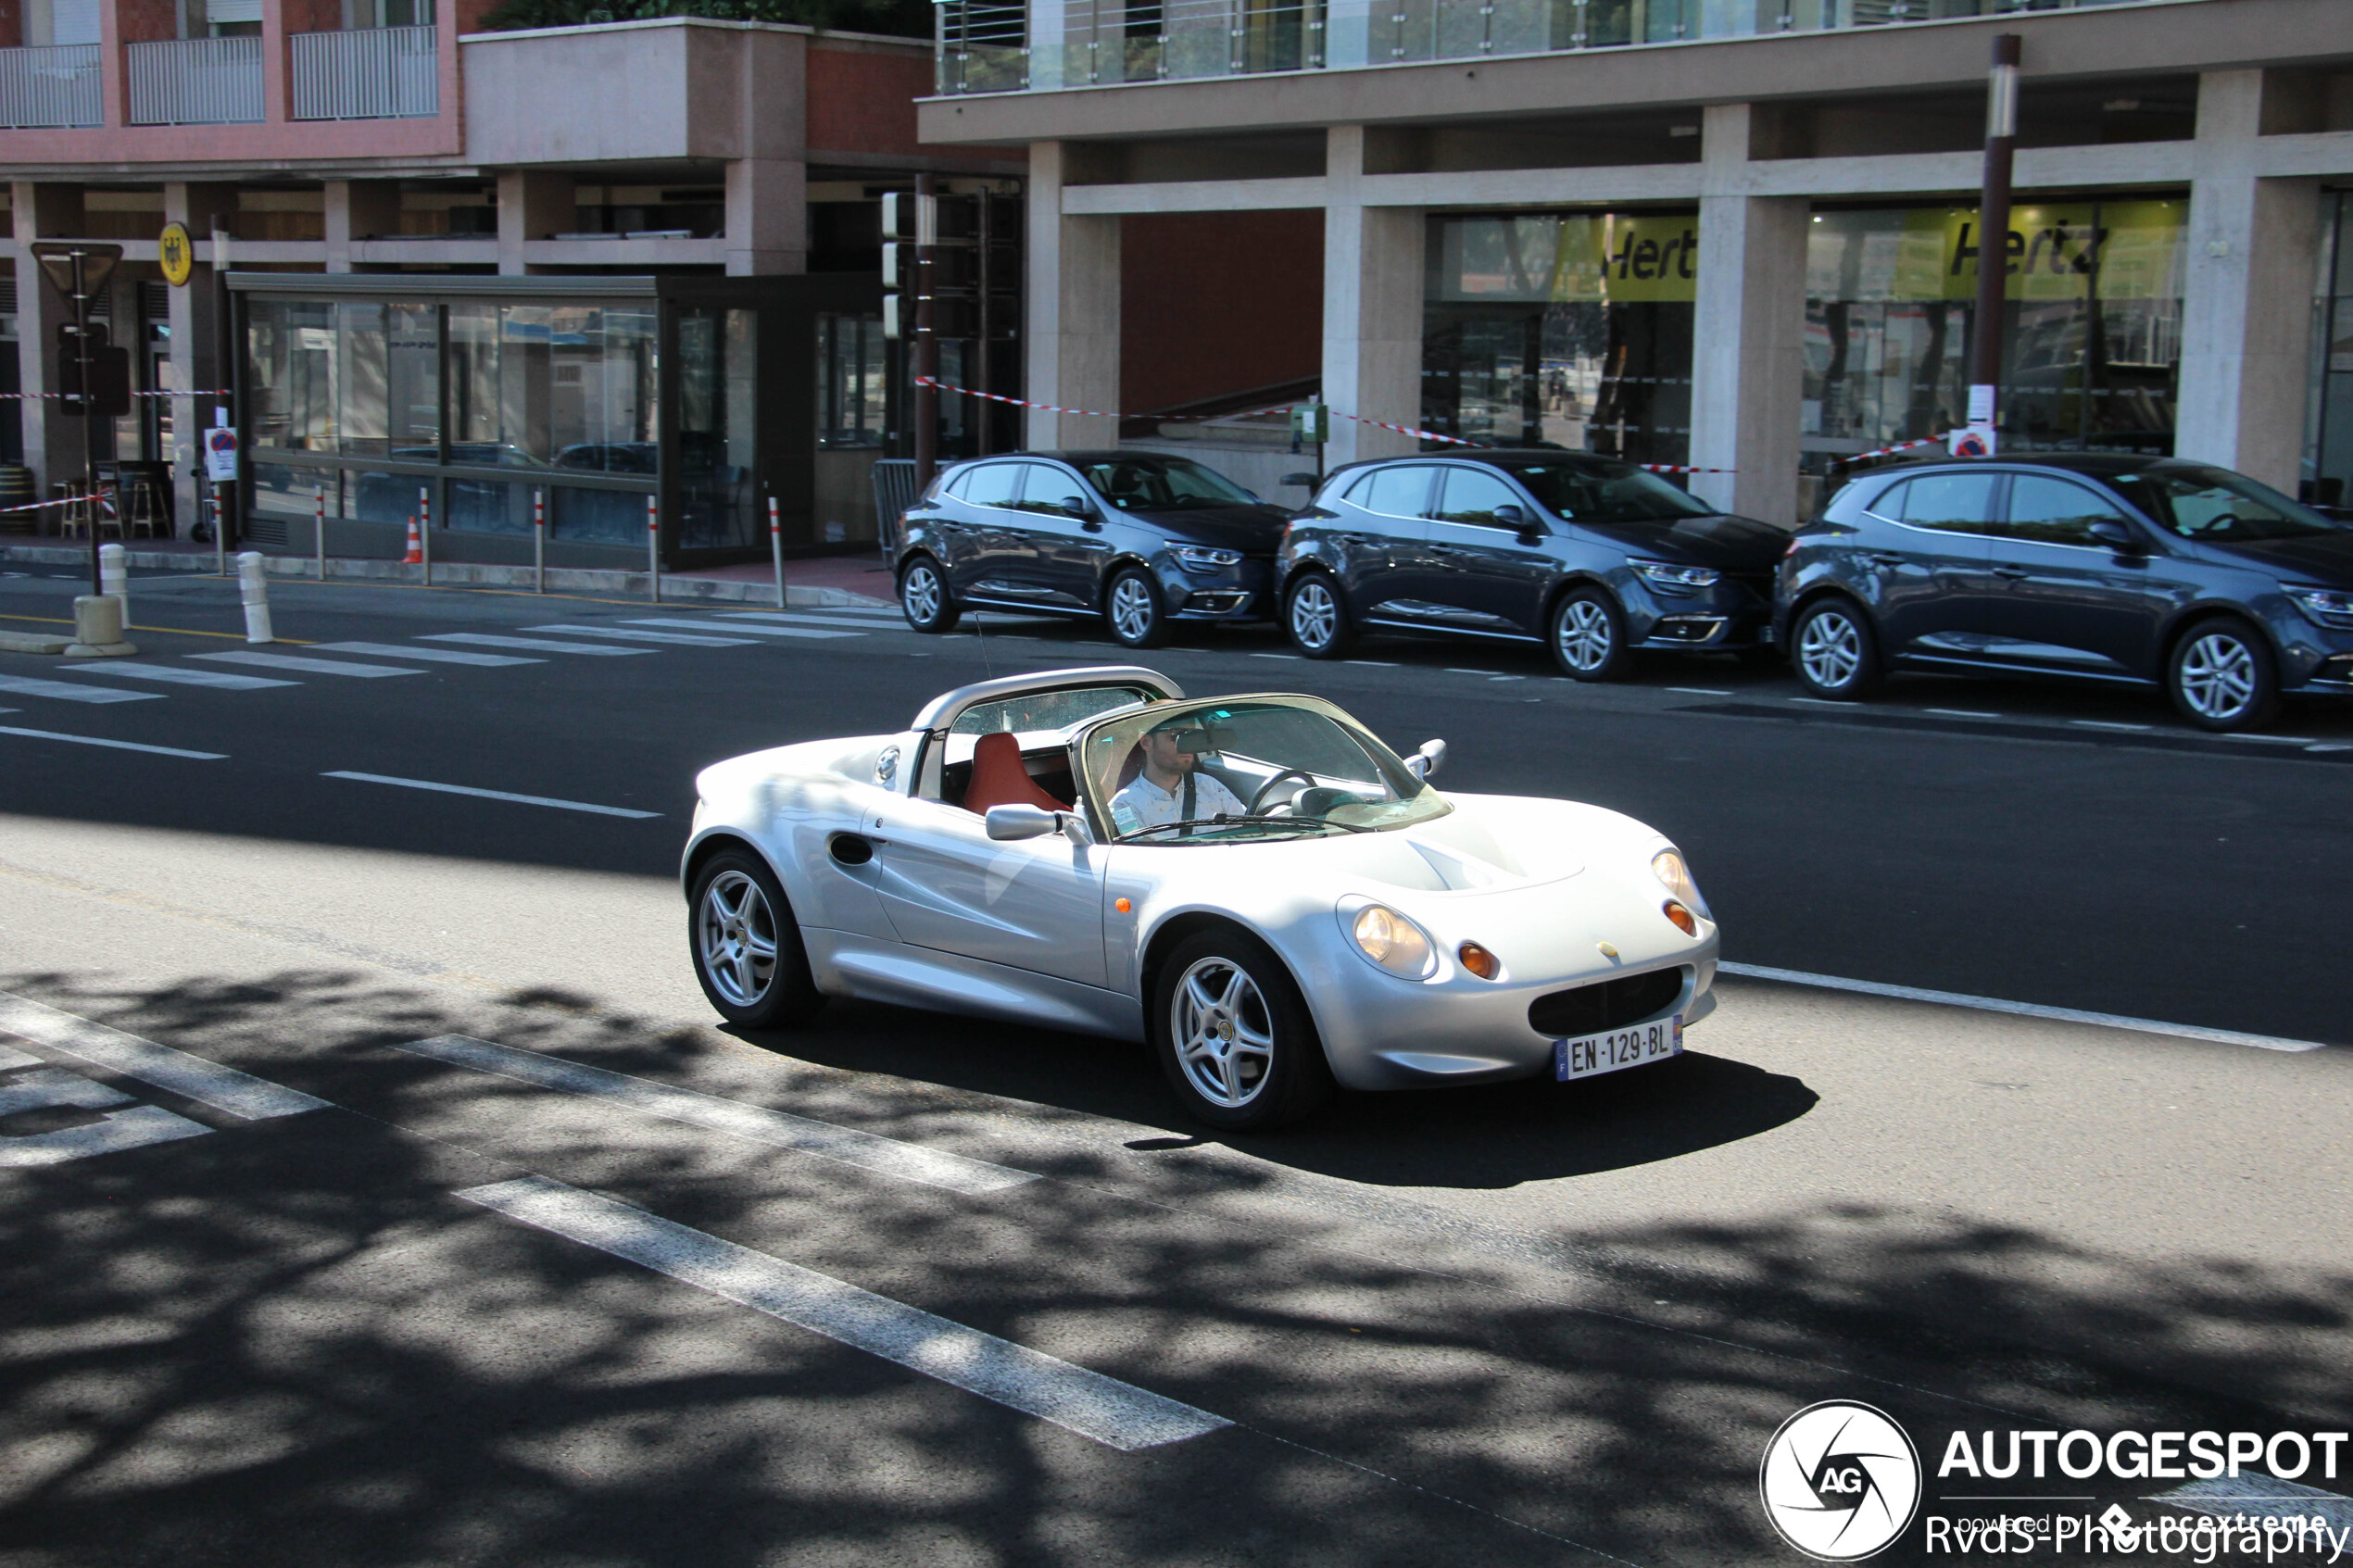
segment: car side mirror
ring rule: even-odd
[[[1529,527],[1529,521],[1524,509],[1516,505],[1508,503],[1493,508],[1491,514],[1498,525],[1524,532]]]
[[[1283,476],[1280,482],[1283,486],[1297,486],[1314,490],[1319,483],[1318,475],[1306,472],[1295,472]]]
[[[1082,497],[1073,495],[1064,497],[1059,504],[1060,509],[1069,515],[1080,518],[1088,518],[1092,516],[1092,509]]]
[[[1416,778],[1426,782],[1441,766],[1447,752],[1447,744],[1441,739],[1433,739],[1424,743],[1415,755],[1405,760],[1405,766]]]
[[[2089,527],[2093,538],[2120,553],[2145,553],[2145,546],[2131,529],[2121,522],[2113,520],[2103,519],[2094,521]]]
[[[1019,841],[1058,833],[1078,845],[1091,844],[1092,836],[1082,819],[1075,812],[1055,811],[1015,803],[990,807],[984,818],[987,837],[996,841]]]

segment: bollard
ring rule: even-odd
[[[121,623],[127,628],[131,623],[131,613],[127,587],[127,566],[124,547],[118,543],[100,546],[100,593],[120,600]]]
[[[777,605],[780,611],[787,607],[777,498],[771,495],[767,504],[769,529],[774,574]]]
[[[326,580],[326,554],[324,546],[324,531],[326,515],[324,492],[322,487],[315,502],[314,542],[318,579],[322,584]]]
[[[648,495],[647,505],[649,575],[649,589],[652,602],[657,605],[661,604],[659,547],[659,514],[658,496]]]
[[[137,648],[122,637],[122,603],[111,595],[79,596],[75,600],[75,641],[63,650],[68,658],[116,657],[136,654]]]
[[[546,587],[545,541],[546,535],[545,495],[544,490],[535,488],[534,495],[535,592],[545,595]]]
[[[422,585],[431,587],[432,579],[430,491],[428,487],[420,486],[420,512],[422,554]]]
[[[264,558],[259,552],[246,551],[237,555],[238,575],[246,627],[247,644],[268,644],[273,641],[264,573]]]
[[[224,578],[230,575],[224,523],[225,512],[220,503],[218,487],[208,483],[202,493],[216,546],[217,574]]]

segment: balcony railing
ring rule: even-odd
[[[136,125],[170,125],[256,123],[264,119],[262,39],[255,36],[232,36],[132,43],[126,46],[130,96],[130,123]]]
[[[0,49],[0,128],[89,127],[103,124],[100,76],[101,47],[95,44]]]
[[[948,94],[1046,89],[1320,69],[1335,69],[1868,27],[2087,7],[2133,0],[1063,0],[1060,37],[1033,37],[1026,7],[1017,0],[944,0],[937,5],[937,91]]]
[[[291,36],[294,119],[312,120],[432,117],[438,112],[437,27],[427,25],[296,33]]]

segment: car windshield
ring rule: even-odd
[[[1588,461],[1555,464],[1512,464],[1508,470],[1540,503],[1564,519],[1603,522],[1669,522],[1718,514],[1718,510],[1655,474],[1630,463]]]
[[[1084,788],[1097,817],[1118,841],[1150,845],[1205,845],[1395,829],[1444,815],[1451,805],[1341,710],[1312,697],[1269,696],[1151,705],[1134,713],[1108,717],[1083,734],[1078,743]]]
[[[2228,470],[2207,467],[2153,467],[2133,472],[2104,476],[2105,482],[2166,529],[2187,539],[2229,543],[2300,538],[2342,532],[2344,527],[2253,480]]]
[[[1086,461],[1076,464],[1090,484],[1117,508],[1141,510],[1175,510],[1255,505],[1258,499],[1212,470],[1186,458],[1140,455]]]

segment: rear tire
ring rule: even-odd
[[[950,590],[945,572],[931,557],[917,555],[901,569],[898,583],[899,604],[910,626],[920,633],[935,634],[950,632],[960,620],[961,610]]]
[[[1162,646],[1169,638],[1169,623],[1158,585],[1148,571],[1130,566],[1114,574],[1105,589],[1104,618],[1113,638],[1123,646],[1136,650]]]
[[[2278,684],[2275,660],[2266,639],[2247,624],[2231,617],[2215,617],[2195,623],[2177,642],[2168,660],[2166,686],[2177,710],[2193,725],[2214,734],[2259,728],[2273,717],[2278,708]]]
[[[1311,1016],[1287,969],[1265,944],[1239,930],[1221,927],[1198,934],[1181,942],[1161,969],[1147,1011],[1151,1043],[1172,1088],[1191,1116],[1224,1131],[1264,1132],[1297,1121],[1327,1104],[1337,1088]]]
[[[1620,680],[1629,672],[1633,662],[1622,610],[1608,594],[1598,588],[1587,587],[1571,592],[1558,602],[1548,620],[1548,643],[1562,671],[1576,681],[1594,683]]]
[[[1293,647],[1306,658],[1323,659],[1342,657],[1354,643],[1355,633],[1336,580],[1320,571],[1308,571],[1296,577],[1285,591],[1281,606],[1283,628]]]
[[[1793,625],[1789,660],[1801,684],[1816,696],[1831,700],[1860,700],[1875,691],[1882,679],[1876,636],[1865,614],[1850,601],[1837,597],[1821,599],[1804,610]]]
[[[821,1010],[827,999],[814,985],[798,925],[776,878],[764,860],[748,850],[729,849],[712,856],[697,873],[689,901],[689,945],[697,977],[712,1006],[732,1023],[749,1029],[791,1028],[805,1023]]]

